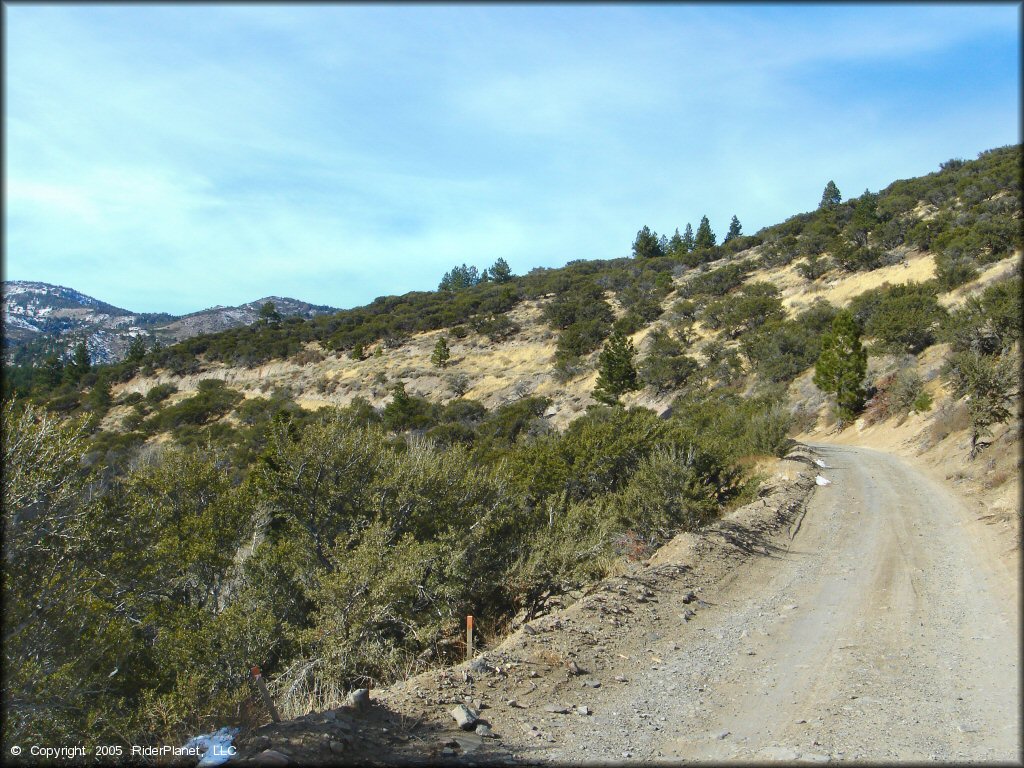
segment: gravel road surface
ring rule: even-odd
[[[819,471],[831,484],[817,488],[789,549],[774,557],[754,558],[725,580],[709,602],[651,667],[629,669],[629,685],[603,688],[607,695],[594,700],[594,714],[559,729],[557,742],[541,758],[558,763],[705,760],[863,760],[1020,761],[1018,585],[991,566],[991,551],[976,539],[969,514],[954,494],[894,456],[863,448],[813,445],[828,467]]]

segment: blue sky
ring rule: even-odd
[[[746,234],[817,206],[824,184],[833,178],[846,197],[937,169],[939,162],[1019,141],[1020,5],[463,5],[14,5],[5,5],[5,278],[57,282],[130,310],[181,313],[278,294],[345,308],[382,295],[434,289],[445,270],[463,262],[484,268],[503,256],[517,273],[574,259],[625,257],[641,225],[669,234],[706,214],[720,237],[736,213]]]

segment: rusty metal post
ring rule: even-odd
[[[277,723],[282,720],[270,695],[265,682],[262,677],[259,666],[253,666],[251,672],[255,683],[260,693],[264,703],[269,711],[274,722]]]
[[[472,615],[467,615],[467,638],[466,643],[467,653],[466,660],[471,660],[474,655],[473,617]]]

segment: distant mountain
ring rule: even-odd
[[[176,341],[203,333],[211,333],[251,324],[257,320],[261,307],[268,302],[273,303],[277,311],[284,317],[295,316],[309,318],[324,314],[331,314],[340,310],[328,306],[314,305],[287,297],[270,296],[235,307],[218,306],[174,318],[157,329],[158,337],[163,341]]]
[[[271,301],[281,315],[307,318],[337,312],[336,308],[313,304],[285,297],[267,297],[235,307],[218,306],[180,316],[164,313],[138,313],[109,304],[70,288],[32,281],[4,281],[2,285],[3,299],[3,362],[10,364],[29,364],[52,352],[62,355],[84,339],[94,362],[110,363],[121,360],[134,337],[143,336],[149,346],[156,340],[167,345],[200,334],[221,331],[255,322],[263,305]]]

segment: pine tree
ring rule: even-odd
[[[826,210],[834,210],[841,203],[842,197],[839,190],[835,184],[831,179],[827,184],[825,188],[819,205],[819,209]]]
[[[71,363],[63,368],[63,380],[68,383],[76,384],[90,369],[90,359],[87,344],[83,341],[78,343],[73,350]]]
[[[677,227],[674,232],[673,236],[669,240],[667,253],[674,255],[680,255],[685,252],[682,238]]]
[[[723,242],[727,242],[741,235],[741,224],[736,215],[733,215],[728,231]]]
[[[865,397],[864,381],[867,369],[867,353],[860,341],[861,331],[850,310],[843,310],[834,318],[831,331],[823,336],[821,343],[821,351],[815,367],[813,382],[822,391],[836,395],[840,425],[847,423],[863,408]]]
[[[90,357],[86,343],[84,341],[75,346],[72,363],[78,371],[80,376],[86,374],[90,369]]]
[[[844,230],[845,235],[859,247],[864,247],[868,245],[868,234],[877,227],[879,223],[877,212],[878,195],[866,190],[857,202],[850,220]]]
[[[134,336],[127,349],[126,354],[127,359],[133,362],[136,362],[142,359],[145,355],[146,351],[145,342],[142,337]]]
[[[35,385],[44,391],[47,391],[56,387],[60,384],[63,378],[65,365],[62,359],[55,353],[50,353],[43,361],[36,373],[34,380]]]
[[[388,429],[399,430],[407,427],[410,420],[414,413],[414,407],[412,401],[405,388],[404,382],[398,381],[392,389],[392,400],[383,407],[382,414],[383,420]]]
[[[513,276],[509,265],[504,259],[499,257],[490,269],[490,275],[492,280],[496,283],[500,284],[505,283],[511,280]]]
[[[695,248],[695,240],[693,230],[691,224],[687,222],[682,238],[682,244],[684,249],[684,253],[689,253]]]
[[[476,266],[468,266],[464,263],[460,266],[454,267],[442,277],[438,290],[445,291],[455,291],[460,290],[478,285],[483,280]]]
[[[649,227],[645,225],[638,231],[632,247],[632,253],[635,258],[650,258],[663,255],[659,243],[657,233],[652,231]]]
[[[258,321],[263,324],[272,324],[274,325],[279,324],[282,318],[281,314],[277,311],[274,303],[268,301],[262,305],[259,312]]]
[[[600,355],[598,364],[599,372],[598,378],[592,396],[600,402],[610,405],[618,404],[620,395],[626,392],[640,389],[634,360],[636,355],[635,349],[631,341],[620,331],[616,330],[612,333]]]
[[[697,249],[714,248],[716,244],[716,237],[711,228],[707,216],[703,216],[697,230],[694,243],[694,247]]]
[[[353,347],[350,353],[350,357],[352,360],[361,361],[364,357],[365,351],[364,346],[362,342],[356,342]]]
[[[447,367],[450,357],[450,350],[447,344],[446,336],[439,337],[432,354],[431,359],[432,364],[436,367],[443,368]]]
[[[89,410],[94,413],[105,413],[109,408],[112,403],[111,384],[109,379],[102,373],[100,377],[95,383],[86,399],[86,402]]]

